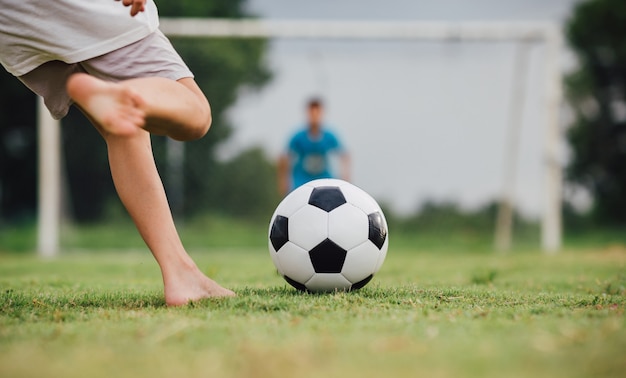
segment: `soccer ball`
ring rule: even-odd
[[[269,249],[272,261],[280,274],[290,285],[302,291],[319,292],[356,290],[366,285],[380,269],[385,259],[388,246],[388,232],[386,220],[380,207],[372,197],[361,189],[345,181],[334,179],[321,179],[309,182],[291,192],[277,207],[271,219],[269,229]]]

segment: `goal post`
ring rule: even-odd
[[[562,242],[562,215],[561,211],[562,195],[562,163],[560,157],[560,145],[561,139],[559,114],[562,97],[562,76],[559,57],[563,42],[563,37],[558,27],[554,26],[545,30],[546,57],[545,62],[545,113],[544,174],[544,208],[541,229],[541,238],[543,250],[553,254],[560,249]]]
[[[529,42],[543,44],[546,49],[544,65],[545,78],[543,115],[544,119],[544,199],[541,220],[541,248],[548,253],[556,252],[560,248],[562,235],[561,212],[562,169],[559,156],[561,139],[559,124],[559,114],[562,95],[561,90],[561,74],[559,66],[559,57],[562,41],[561,32],[557,24],[548,22],[448,22],[342,21],[237,19],[176,18],[161,18],[160,23],[161,30],[170,37],[237,38],[278,38],[364,40],[391,40],[456,41]],[[50,225],[42,212],[49,206],[55,206],[43,201],[57,201],[56,206],[60,206],[56,195],[40,196],[39,231],[40,238],[58,231],[58,225]],[[42,163],[48,159],[55,162],[59,158],[47,154],[39,159]],[[50,185],[40,175],[40,192]],[[59,149],[50,148],[40,153],[52,154]],[[49,255],[40,244],[40,253]],[[49,250],[59,249],[57,245]]]
[[[562,45],[562,36],[557,24],[549,22],[429,22],[327,21],[305,20],[235,20],[215,19],[171,18],[161,20],[161,28],[166,35],[181,37],[278,38],[368,40],[475,41],[541,43],[545,45],[546,51],[544,63],[545,80],[544,97],[544,200],[541,218],[541,248],[549,254],[560,250],[562,240],[561,198],[562,182],[561,162],[559,157],[560,147],[559,113],[562,96],[561,89],[561,73],[559,67],[559,56]]]
[[[38,254],[43,257],[54,257],[58,252],[59,242],[61,203],[61,135],[60,122],[53,119],[45,107],[43,99],[39,96],[38,101],[37,121],[38,143],[38,199],[37,242]]]

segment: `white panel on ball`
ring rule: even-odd
[[[346,185],[341,187],[341,189],[348,202],[361,209],[367,214],[373,213],[381,210],[377,202],[367,193],[361,189],[353,185]]]
[[[340,187],[345,181],[337,179],[327,178],[325,179],[318,179],[307,182],[304,186],[310,187],[312,188],[326,186],[335,186]]]
[[[316,273],[312,278],[305,283],[305,285],[309,291],[317,292],[321,292],[349,290],[352,285],[342,274],[338,273]]]
[[[375,272],[381,257],[382,253],[373,243],[368,241],[348,251],[341,274],[347,278],[350,282],[359,282]]]
[[[347,203],[329,212],[329,218],[328,235],[331,240],[338,245],[346,250],[353,248],[367,240],[368,240],[368,217],[362,210],[349,203]]]
[[[304,283],[310,279],[315,273],[308,252],[300,247],[290,242],[288,242],[276,253],[279,264],[276,268],[280,267],[279,272],[283,275],[285,275],[298,282]]]
[[[304,249],[309,251],[328,237],[328,213],[314,206],[306,205],[289,217],[289,222],[288,226],[289,232],[289,240]]]
[[[312,187],[306,186],[300,186],[290,193],[289,194],[289,200],[283,200],[277,207],[274,214],[279,214],[284,216],[289,217],[304,205],[308,204],[308,199],[313,189]]]

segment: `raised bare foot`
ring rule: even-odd
[[[208,298],[230,297],[235,296],[234,292],[221,286],[214,281],[203,274],[196,268],[193,272],[183,275],[179,278],[174,279],[171,277],[165,280],[165,298],[167,306],[177,306],[184,305],[197,300]]]
[[[102,127],[105,131],[115,135],[130,135],[136,132],[145,125],[145,113],[143,109],[145,105],[143,99],[131,89],[119,83],[107,82],[86,74],[79,73],[71,76],[67,83],[67,89],[68,93],[78,106],[89,115],[92,120]]]

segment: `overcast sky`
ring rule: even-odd
[[[411,213],[427,199],[456,201],[469,208],[477,207],[498,196],[502,188],[507,129],[509,121],[515,62],[519,46],[513,43],[437,43],[433,42],[296,40],[276,39],[270,43],[268,62],[274,74],[272,81],[259,92],[243,92],[229,114],[235,129],[232,139],[222,150],[223,156],[231,156],[250,146],[261,145],[274,160],[283,149],[288,137],[304,120],[304,103],[310,96],[321,95],[327,103],[326,120],[343,139],[353,158],[353,182],[400,213]],[[575,0],[448,0],[430,1],[408,0],[321,0],[316,1],[288,0],[251,0],[248,7],[257,16],[274,19],[445,21],[554,21],[562,24],[570,13]],[[522,124],[516,192],[516,198],[523,212],[529,215],[538,215],[542,205],[543,83],[543,47],[535,44],[526,51]]]

